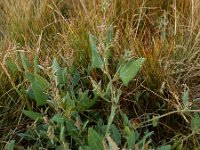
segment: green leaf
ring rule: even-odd
[[[9,57],[6,61],[6,65],[9,69],[9,71],[10,69],[12,73],[16,73],[18,70],[18,68],[16,64],[14,63],[16,62],[12,62],[14,61],[10,58]]]
[[[26,93],[29,99],[30,98],[32,100],[34,100],[35,99],[34,94],[32,88],[28,87],[28,90],[27,88]]]
[[[52,67],[52,71],[54,75],[59,69],[60,71],[60,67],[55,57],[53,60]]]
[[[85,90],[87,91],[81,92],[79,94],[79,100],[77,106],[77,110],[79,111],[83,111],[88,109],[94,105],[96,103],[98,96],[95,94],[93,98],[91,100],[88,95],[89,91],[90,90]]]
[[[89,40],[92,52],[92,59],[91,57],[92,68],[102,68],[103,66],[103,62],[99,54],[95,43],[93,38],[92,34],[89,33]]]
[[[186,87],[185,87],[182,97],[183,102],[184,106],[184,107],[188,108],[189,104],[189,89]]]
[[[65,117],[59,114],[54,115],[51,119],[51,121],[56,122],[58,124],[64,124],[64,121],[66,121]]]
[[[135,130],[130,130],[130,129],[127,125],[124,129],[124,134],[127,140],[128,146],[128,150],[130,150],[134,149],[135,144],[136,140],[136,135],[134,131]]]
[[[94,129],[90,128],[88,130],[88,146],[89,146],[91,150],[103,150],[103,146],[102,141],[103,141],[103,137],[97,133]]]
[[[45,93],[45,92],[49,85],[48,81],[44,78],[36,74],[37,75],[33,75],[28,73],[26,75],[28,79],[31,83],[32,84],[32,88],[35,100],[36,100],[37,106],[41,106],[46,104],[48,99],[48,95],[46,94]]]
[[[121,145],[121,135],[119,131],[115,125],[113,124],[111,127],[112,135],[111,136],[115,142],[119,145]]]
[[[65,83],[66,85],[67,80],[66,76],[67,70],[67,68],[62,69],[59,65],[55,57],[52,64],[52,70],[53,78],[56,83],[56,85],[63,86]]]
[[[138,143],[138,145],[142,147],[143,150],[145,146],[145,143],[148,137],[149,138],[153,133],[153,131],[151,132],[146,131],[144,136]]]
[[[63,99],[63,100],[65,104],[65,110],[67,114],[70,114],[72,109],[75,109],[75,105],[76,106],[75,102],[72,98],[69,92],[67,92],[64,98]]]
[[[121,116],[123,121],[123,125],[126,126],[130,125],[129,124],[129,120],[126,114],[121,111],[120,110],[120,114]]]
[[[7,150],[14,150],[15,140],[11,140],[7,145]]]
[[[29,63],[28,59],[24,53],[22,51],[21,56],[21,58],[22,64],[25,70],[25,72],[28,72],[31,66],[30,61]]]
[[[125,85],[127,86],[129,82],[133,79],[134,79],[141,67],[145,60],[144,58],[140,58],[136,60],[132,60],[125,64],[125,66],[124,64],[120,70],[120,77],[124,84]]]
[[[154,127],[158,126],[159,122],[159,119],[156,118],[159,116],[153,116],[153,118],[151,119],[153,119],[152,123],[153,127]]]
[[[191,127],[194,132],[196,132],[200,131],[200,117],[196,112],[195,115],[192,119],[191,123]]]
[[[200,102],[200,97],[195,99],[194,98],[194,102]]]
[[[37,119],[40,121],[44,120],[42,118],[42,114],[37,112],[32,111],[22,110],[23,114],[24,114],[28,117],[34,120],[38,120]]]
[[[70,136],[75,138],[79,136],[79,132],[76,126],[75,127],[75,122],[67,120],[65,121],[66,125],[66,130],[68,134],[69,136],[70,134]]]
[[[78,70],[77,69],[74,73],[72,81],[72,84],[74,87],[77,86],[80,80],[80,74]]]
[[[61,142],[65,142],[65,126],[63,125],[61,125],[60,134],[60,140]]]
[[[171,145],[165,145],[163,146],[162,146],[156,149],[159,150],[171,150]]]

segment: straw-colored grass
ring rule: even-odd
[[[26,120],[20,111],[29,107],[36,111],[40,110],[24,93],[28,88],[29,84],[27,82],[20,58],[20,53],[24,53],[32,64],[36,53],[39,57],[39,63],[42,68],[50,68],[53,58],[57,58],[62,67],[69,67],[73,65],[77,66],[84,75],[90,62],[91,55],[88,38],[89,31],[99,39],[98,46],[100,52],[103,48],[104,38],[112,24],[114,31],[114,38],[111,46],[113,59],[110,63],[111,73],[113,73],[117,62],[125,53],[131,57],[137,58],[142,57],[146,58],[145,63],[135,81],[130,83],[128,87],[123,88],[123,92],[120,101],[120,109],[127,113],[129,119],[136,123],[144,121],[149,116],[168,113],[172,111],[182,109],[183,105],[182,96],[185,88],[190,89],[190,103],[199,109],[198,101],[192,102],[200,97],[200,0],[169,0],[165,1],[159,0],[93,0],[89,1],[85,0],[1,0],[0,5],[0,96],[0,130],[2,146],[8,141],[13,138],[17,140],[15,133],[19,130],[26,130]],[[162,118],[158,127],[154,128],[150,127],[146,124],[137,130],[142,133],[146,129],[154,131],[153,142],[154,146],[162,145],[162,143],[169,142],[170,144],[181,143],[186,147],[190,148],[199,147],[199,137],[192,132],[191,136],[190,118],[187,120],[183,114],[176,113]],[[107,83],[107,79],[103,77],[101,71],[95,70],[92,74],[93,79]],[[109,108],[102,102],[99,106],[105,114],[108,114]],[[8,66],[11,60],[17,67],[17,70],[12,70],[12,65]],[[49,75],[47,70],[40,73],[45,77]],[[194,115],[189,112],[188,116]],[[92,88],[89,86],[84,88]]]

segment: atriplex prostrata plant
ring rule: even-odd
[[[56,59],[53,60],[51,68],[44,68],[38,64],[37,55],[35,56],[33,68],[31,72],[31,64],[23,53],[21,53],[21,58],[26,77],[30,81],[31,85],[27,87],[26,93],[28,97],[35,101],[37,106],[43,106],[48,104],[48,107],[40,113],[29,110],[23,110],[23,113],[35,121],[32,127],[24,133],[17,134],[21,137],[21,140],[27,142],[30,140],[39,139],[40,142],[35,142],[35,148],[43,146],[50,148],[65,149],[71,148],[92,149],[105,149],[105,147],[116,148],[124,147],[122,148],[132,149],[137,147],[143,149],[149,147],[150,141],[146,141],[154,132],[146,132],[144,137],[139,141],[139,133],[134,129],[139,128],[144,124],[151,123],[155,128],[159,123],[159,119],[172,114],[181,113],[186,120],[185,113],[196,112],[198,110],[192,110],[189,101],[189,91],[186,86],[182,97],[184,106],[180,110],[174,111],[161,115],[140,123],[138,126],[132,126],[127,116],[120,110],[119,103],[120,97],[122,92],[121,88],[128,85],[131,80],[134,79],[145,60],[143,57],[135,60],[125,55],[122,60],[123,60],[116,65],[116,71],[114,75],[110,75],[109,62],[112,57],[110,48],[112,40],[113,27],[111,27],[105,39],[104,51],[100,54],[97,48],[97,39],[89,32],[89,41],[91,48],[91,64],[88,70],[88,74],[91,74],[89,79],[93,86],[92,95],[87,90],[80,86],[81,80],[79,71],[73,67],[64,68],[60,67]],[[102,117],[98,118],[101,119],[93,126],[90,125],[93,121],[82,116],[84,112],[86,112],[98,102],[97,100],[105,101],[110,107],[110,114],[108,115],[107,122],[103,122]],[[99,69],[103,74],[103,79],[107,82],[104,89],[101,84],[102,80],[98,81],[92,77],[92,71]],[[198,115],[196,114],[192,121],[192,135],[195,135],[198,131]],[[123,123],[123,132],[120,131],[113,121],[121,116]],[[49,109],[54,109],[56,114],[50,118],[47,116]],[[39,75],[42,70],[48,73],[45,78]],[[171,145],[166,145],[161,148],[171,149]],[[13,145],[13,141],[12,140],[8,146]],[[70,144],[69,139],[73,141],[72,145]],[[123,144],[123,137],[125,141]],[[94,116],[89,116],[93,118]],[[122,84],[120,81],[121,78]]]
[[[119,107],[119,101],[122,92],[120,88],[124,85],[127,86],[130,81],[134,79],[145,60],[143,57],[136,60],[125,56],[122,61],[116,67],[116,72],[114,76],[111,75],[109,70],[109,60],[112,56],[110,47],[113,39],[113,29],[111,26],[105,40],[105,48],[101,56],[96,45],[95,39],[93,35],[89,33],[89,40],[91,47],[91,65],[89,68],[89,73],[95,69],[100,69],[107,81],[107,86],[104,88],[101,87],[100,82],[98,83],[91,76],[90,78],[93,88],[93,98],[89,95],[89,90],[82,91],[80,85],[79,86],[80,74],[76,69],[70,72],[70,68],[66,68],[62,69],[59,65],[56,59],[53,60],[51,68],[48,68],[52,71],[45,70],[50,79],[46,79],[38,74],[40,72],[40,65],[38,64],[37,55],[35,56],[33,73],[30,72],[31,68],[31,65],[24,53],[21,53],[22,64],[24,68],[26,77],[31,83],[26,92],[28,96],[36,101],[37,106],[43,106],[47,104],[58,112],[59,112],[63,115],[55,115],[50,121],[45,115],[48,110],[46,110],[41,114],[36,112],[24,110],[24,114],[37,122],[41,122],[44,118],[46,129],[46,138],[51,140],[49,147],[54,146],[58,142],[62,148],[71,147],[68,142],[65,135],[66,129],[69,132],[75,132],[70,134],[72,139],[75,138],[75,145],[79,147],[87,141],[77,140],[79,131],[76,122],[73,122],[73,117],[75,117],[76,121],[80,121],[79,126],[83,125],[82,127],[84,132],[87,132],[86,126],[89,122],[89,120],[82,124],[82,120],[78,114],[85,111],[96,104],[98,98],[106,101],[106,103],[111,104],[111,110],[107,122],[101,134],[97,133],[93,128],[88,128],[88,144],[87,148],[91,149],[95,148],[100,149],[107,145],[108,147],[116,146],[117,147],[121,145],[121,136],[113,121]],[[124,135],[127,139],[128,148],[130,149],[134,148],[135,143],[138,138],[135,134],[134,130],[130,129],[126,115],[121,112],[122,117],[124,121]],[[54,122],[59,124],[60,139],[54,135],[54,128],[51,124]],[[144,146],[146,138],[153,133],[147,133],[146,137],[142,140],[138,146]],[[114,82],[119,82],[119,78],[123,82],[117,87]],[[27,136],[26,134],[18,134],[23,138]],[[73,75],[72,78],[67,78],[67,74]],[[113,135],[119,133],[118,137],[113,137]],[[112,134],[111,133],[112,130],[116,130]],[[108,145],[105,142],[106,139],[109,145]],[[66,122],[68,126],[64,126]],[[28,129],[27,134],[30,134]],[[118,141],[113,141],[113,138]]]
[[[66,89],[60,85],[57,89],[58,80],[54,78],[52,74],[67,74],[67,84],[70,85],[71,79],[80,76],[80,81],[76,90],[72,90],[75,94],[69,93],[67,97],[76,97],[72,99],[79,99],[77,95],[87,95],[84,91],[88,90],[88,94],[92,99],[94,95],[91,83],[98,86],[103,96],[95,95],[99,97],[90,109],[82,111],[86,117],[90,117],[89,126],[95,126],[95,120],[100,117],[91,117],[91,113],[96,111],[101,112],[99,116],[103,116],[103,124],[108,124],[107,116],[111,116],[111,110],[112,106],[111,95],[104,96],[104,92],[110,80],[101,68],[93,69],[85,69],[88,63],[90,53],[87,39],[89,30],[95,35],[94,40],[100,56],[104,64],[105,48],[104,27],[108,27],[108,24],[113,24],[116,35],[114,44],[109,47],[114,53],[113,62],[109,58],[108,69],[112,80],[120,65],[122,69],[124,59],[121,55],[128,54],[129,59],[133,56],[136,58],[145,57],[146,61],[141,72],[141,75],[133,82],[127,86],[121,86],[121,82],[117,79],[112,82],[113,91],[120,88],[121,92],[120,101],[118,101],[113,122],[119,129],[123,129],[122,125],[115,120],[118,118],[118,112],[122,111],[126,113],[132,125],[136,124],[140,135],[145,130],[154,131],[152,138],[152,144],[159,145],[163,143],[175,143],[193,148],[194,146],[198,147],[198,114],[193,115],[190,111],[195,111],[200,108],[198,103],[199,91],[199,15],[199,0],[193,0],[172,1],[150,0],[146,1],[96,0],[92,1],[78,0],[53,1],[49,0],[30,0],[24,3],[24,0],[9,0],[0,2],[0,13],[2,24],[0,24],[1,48],[0,56],[1,62],[1,70],[0,75],[1,79],[0,92],[1,99],[0,103],[3,116],[1,114],[1,133],[8,139],[16,133],[15,127],[23,128],[27,129],[24,124],[30,123],[20,115],[21,109],[27,106],[26,110],[40,111],[45,116],[47,111],[50,119],[54,114],[61,113],[70,118],[74,109],[65,109],[68,111],[63,111],[63,106],[60,101],[66,93]],[[61,71],[56,71],[51,68],[46,68],[42,60],[46,59],[50,60],[56,57],[51,64],[58,64],[57,61],[63,66],[67,66],[66,62],[72,62],[72,60],[66,56],[70,50],[77,52],[75,64],[80,66],[74,69],[65,69],[61,67]],[[31,63],[36,52],[39,52],[40,72],[34,73],[33,68],[28,65],[28,70],[25,76],[18,61],[26,55]],[[184,88],[183,97],[189,96],[185,101],[181,96],[182,87]],[[24,52],[17,55],[20,56],[16,59],[15,51]],[[48,105],[42,104],[46,102],[57,101]],[[109,131],[109,128],[105,127],[104,131]],[[115,67],[118,61],[122,63]],[[187,83],[188,86],[182,85],[183,83]],[[101,105],[100,109],[94,108]],[[50,107],[46,112],[46,106]],[[114,130],[111,124],[111,131]],[[26,60],[21,65],[26,64]],[[41,82],[41,86],[36,85]],[[193,123],[190,125],[191,119]],[[36,92],[40,93],[38,96]]]

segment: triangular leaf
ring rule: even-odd
[[[91,150],[103,150],[103,146],[102,141],[103,141],[103,137],[97,133],[94,129],[90,128],[89,127],[88,134],[88,146],[89,146]]]
[[[129,61],[129,62],[122,66],[122,68],[120,70],[120,77],[122,80],[124,84],[125,85],[127,86],[129,82],[133,79],[134,79],[141,67],[145,60],[144,58],[139,58],[141,59],[133,60]]]
[[[117,127],[113,124],[111,127],[112,135],[111,135],[114,141],[119,145],[121,144],[121,136],[120,132]]]
[[[64,124],[64,121],[66,121],[65,117],[59,114],[54,115],[51,119],[51,121],[56,122],[58,124]]]
[[[89,40],[92,52],[92,59],[91,57],[92,68],[102,68],[103,66],[103,62],[98,52],[98,50],[94,41],[92,34],[89,33]]]
[[[75,125],[75,122],[67,120],[65,121],[66,125],[66,131],[69,133],[67,134],[73,137],[78,136],[79,135],[79,131]]]
[[[26,74],[27,78],[28,78],[32,85],[32,88],[35,100],[36,100],[37,106],[45,105],[48,99],[48,95],[46,93],[45,95],[45,90],[47,89],[49,84],[47,80],[44,78],[38,75]]]
[[[66,84],[67,80],[66,76],[67,70],[67,68],[62,69],[59,65],[56,59],[54,59],[52,65],[52,70],[53,78],[56,83],[56,85],[64,86],[62,85]]]
[[[60,70],[60,67],[56,59],[57,58],[54,58],[52,64],[52,73],[55,75],[58,70]]]
[[[38,120],[37,119],[41,121],[42,119],[42,114],[37,112],[32,111],[22,110],[23,113],[28,117],[34,120]]]
[[[26,72],[28,72],[31,66],[30,61],[29,63],[28,59],[24,53],[21,53],[21,58],[22,64]]]

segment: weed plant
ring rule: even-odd
[[[199,22],[200,16],[200,2],[196,0],[170,0],[166,1],[158,0],[94,0],[90,1],[84,0],[0,0],[0,112],[0,148],[9,150],[16,149],[54,149],[105,150],[110,149],[115,150],[119,149],[138,150],[156,149],[160,150],[193,149],[199,149],[200,118],[199,114],[200,86],[200,26]]]

